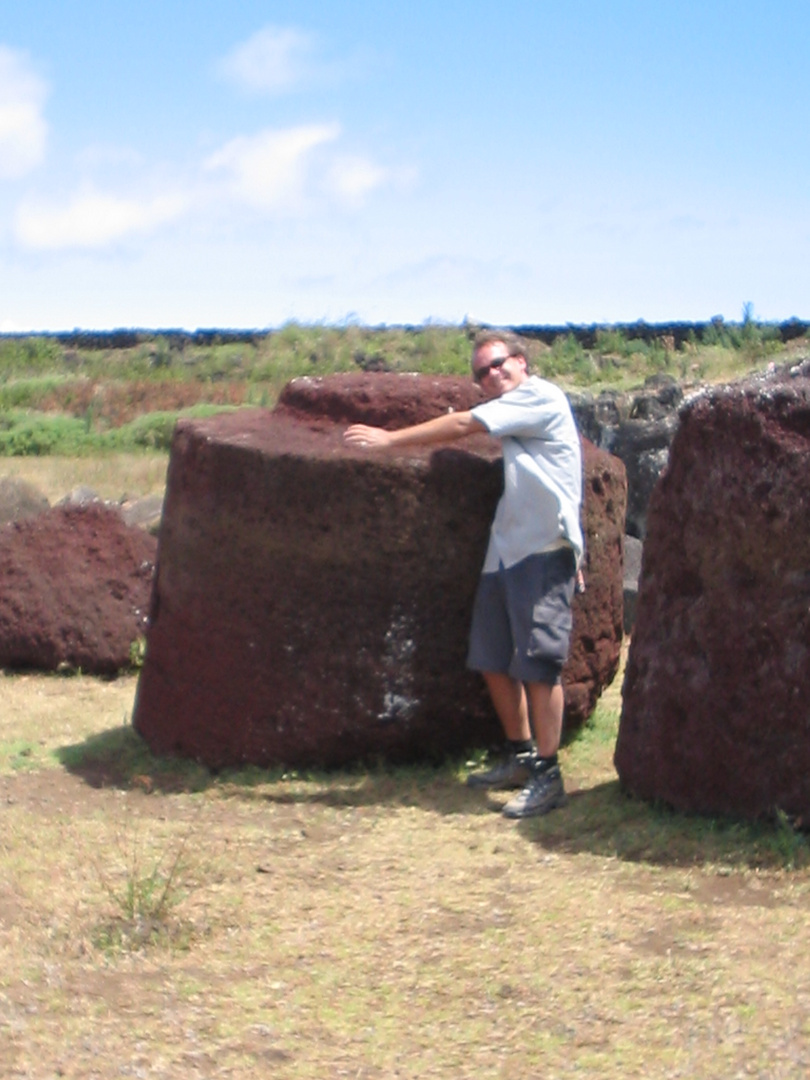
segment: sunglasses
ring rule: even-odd
[[[476,382],[481,383],[490,373],[494,369],[499,369],[511,358],[511,354],[502,357],[498,357],[494,359],[489,363],[474,369],[473,376]]]

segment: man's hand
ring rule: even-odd
[[[353,424],[344,433],[344,441],[353,446],[369,448],[384,447],[391,445],[391,433],[381,428],[358,424]]]
[[[486,431],[484,425],[473,417],[470,411],[446,413],[425,422],[391,431],[362,424],[352,424],[344,434],[344,439],[349,445],[361,448],[373,448],[423,446],[439,445],[457,440],[478,432]]]

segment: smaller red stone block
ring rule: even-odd
[[[615,760],[622,785],[639,796],[663,801],[681,810],[755,818],[781,812],[810,823],[810,376],[810,362],[790,374],[719,388],[698,398],[684,409],[671,451],[669,466],[651,499],[635,623],[624,685],[624,700]]]

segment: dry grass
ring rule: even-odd
[[[133,498],[162,492],[165,486],[168,454],[146,452],[138,454],[115,454],[76,458],[52,456],[32,457],[9,457],[0,461],[0,475],[23,479],[33,484],[54,503],[80,485],[86,485],[94,489],[101,498],[118,500],[125,494]]]
[[[150,757],[122,721],[130,711],[135,681],[9,675],[0,679],[0,1074],[4,1077],[369,1077],[516,1078],[539,1077],[804,1077],[810,1068],[810,959],[804,946],[810,926],[807,870],[785,870],[779,831],[692,821],[637,805],[619,795],[611,762],[618,690],[611,690],[594,727],[563,753],[571,805],[546,819],[513,826],[494,811],[503,799],[471,793],[461,783],[464,766],[285,777],[254,771],[219,777]],[[143,866],[176,853],[184,842],[186,857],[159,934],[121,935],[122,915],[104,884],[127,884],[127,851],[137,850]]]

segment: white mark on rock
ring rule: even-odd
[[[382,722],[408,722],[421,702],[414,695],[414,685],[413,660],[416,649],[413,633],[414,618],[400,609],[397,604],[392,611],[391,620],[385,634],[382,662],[383,692],[383,708],[377,718]]]

